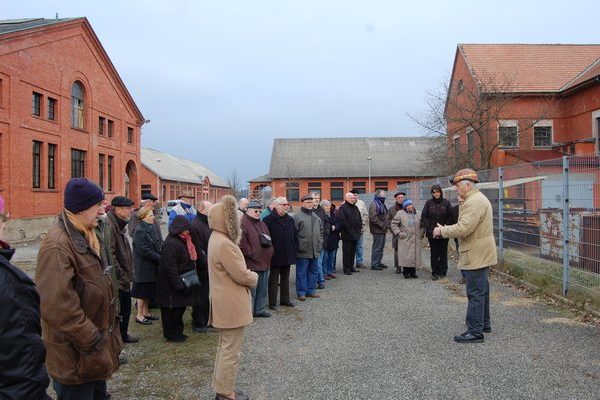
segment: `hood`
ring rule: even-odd
[[[208,222],[211,229],[221,232],[228,236],[234,243],[239,244],[241,236],[240,220],[238,216],[237,209],[238,208],[236,198],[230,195],[227,195],[222,198],[220,202],[211,207],[208,214]]]
[[[177,235],[182,232],[191,228],[191,226],[188,220],[183,215],[180,215],[176,216],[171,225],[169,228],[169,235],[173,236]]]

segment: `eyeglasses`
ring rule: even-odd
[[[256,213],[261,213],[261,210],[259,209],[253,209],[252,211]]]

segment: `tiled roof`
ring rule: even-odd
[[[257,183],[270,182],[271,180],[268,174],[265,174],[258,177],[252,179],[247,182],[251,183]]]
[[[428,169],[425,161],[427,157],[426,153],[434,139],[426,137],[359,137],[355,138],[313,138],[291,139],[274,139],[272,154],[269,173],[269,177],[273,179],[300,178],[341,178],[368,177],[369,163],[368,157],[371,157],[371,177],[415,177],[434,176],[434,172]]]
[[[212,186],[229,187],[226,181],[209,169],[195,162],[174,156],[173,155],[148,148],[141,148],[141,158],[142,164],[163,179],[189,183],[202,184],[205,176],[208,176]]]
[[[40,27],[79,19],[79,18],[46,19],[42,18],[29,18],[27,19],[20,19],[4,20],[0,20],[0,35],[8,33]]]
[[[580,83],[587,79],[593,78],[589,74],[600,72],[597,68],[592,68],[600,59],[600,44],[583,45],[563,44],[459,44],[458,47],[475,79],[485,91],[494,91],[526,93],[558,92],[572,86],[574,82]]]

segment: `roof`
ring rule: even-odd
[[[270,182],[271,180],[271,179],[268,174],[265,174],[258,177],[252,179],[247,182],[251,183],[255,183]]]
[[[170,154],[156,150],[142,147],[141,150],[141,161],[144,166],[156,174],[162,179],[174,181],[198,184],[204,184],[204,177],[208,177],[212,186],[229,187],[226,181],[209,169],[202,165],[192,161],[174,156]]]
[[[63,22],[76,20],[81,18],[69,18],[55,19],[33,18],[28,18],[25,19],[0,20],[0,35],[24,30],[31,29],[44,26],[52,25]]]
[[[355,138],[322,138],[274,139],[269,173],[269,177],[273,179],[296,178],[341,178],[366,177],[369,173],[369,163],[372,177],[415,177],[434,176],[426,169],[426,152],[434,138],[422,137],[359,137]]]
[[[486,92],[495,91],[521,93],[556,93],[570,88],[600,74],[600,44],[459,44],[458,48],[475,80]]]

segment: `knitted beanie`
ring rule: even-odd
[[[75,214],[85,210],[104,200],[105,196],[103,190],[96,184],[85,178],[73,178],[66,184],[64,195],[64,207],[68,210]]]
[[[409,205],[411,205],[414,203],[409,199],[405,199],[407,200],[404,200],[402,204],[403,208],[405,208]]]

